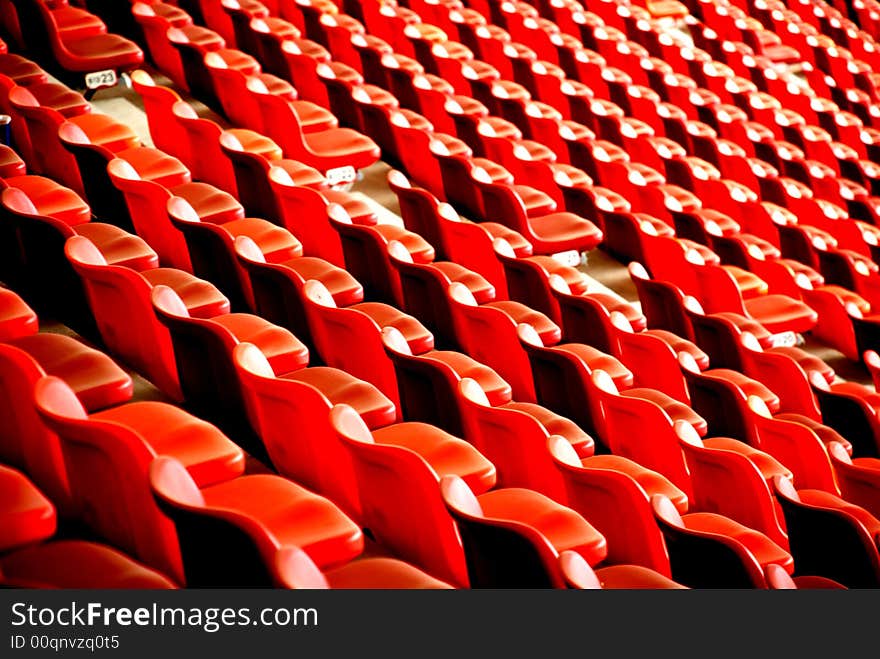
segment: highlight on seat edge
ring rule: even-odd
[[[876,0],[284,0],[0,0],[0,587],[30,589],[858,589],[880,587],[880,2]]]

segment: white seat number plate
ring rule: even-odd
[[[326,178],[329,185],[333,186],[355,182],[357,178],[357,170],[352,166],[346,166],[342,167],[331,169],[326,172]]]
[[[117,73],[112,69],[89,73],[85,77],[85,82],[88,89],[97,89],[105,87],[111,87],[117,84]]]

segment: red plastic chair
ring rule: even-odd
[[[828,447],[828,451],[843,498],[848,501],[864,508],[876,517],[880,512],[880,500],[878,496],[877,487],[880,482],[880,461],[876,458],[852,458],[844,446],[836,442],[832,442]]]
[[[633,564],[652,569],[667,577],[670,573],[669,562],[662,536],[654,520],[650,505],[650,496],[662,494],[670,498],[681,513],[687,512],[689,503],[688,497],[664,476],[621,456],[603,455],[580,458],[569,444],[556,437],[550,437],[546,446],[562,476],[567,494],[567,504],[582,515],[608,540],[608,562],[614,564]]]
[[[782,548],[788,548],[788,541],[782,517],[771,491],[772,479],[778,475],[790,477],[792,473],[771,456],[744,443],[729,438],[717,437],[701,440],[686,423],[676,422],[675,429],[685,456],[694,490],[691,510],[715,513],[724,515],[748,527],[762,532]]]
[[[185,199],[203,221],[220,224],[245,218],[245,210],[232,195],[209,184],[197,182],[186,183],[168,188],[156,182],[143,180],[135,169],[128,162],[121,159],[115,159],[107,165],[107,172],[113,184],[123,194],[135,232],[147,242],[157,253],[163,265],[191,272],[193,267],[184,236],[173,226],[167,211],[167,203],[174,197]]]
[[[876,538],[880,528],[880,521],[864,509],[826,491],[810,489],[796,489],[789,478],[776,477],[773,482],[776,496],[785,517],[792,553],[799,573],[813,574],[831,579],[849,588],[873,588],[880,584],[880,558]]]
[[[138,272],[129,268],[109,264],[93,243],[83,236],[72,236],[65,244],[65,254],[82,280],[103,341],[113,353],[125,360],[173,400],[181,402],[182,398],[169,333],[156,319],[150,300],[150,293],[153,287],[159,285],[169,286],[177,292],[192,315],[206,318],[229,312],[229,301],[211,284],[184,271],[168,268],[156,268]]]
[[[59,435],[72,493],[82,518],[95,532],[180,581],[182,576],[180,558],[172,526],[156,507],[144,482],[149,464],[157,454],[178,455],[202,486],[240,476],[244,468],[244,453],[214,427],[173,406],[155,402],[131,403],[89,415],[78,401],[74,393],[62,380],[49,376],[36,382],[34,394],[38,413],[47,425]]]
[[[670,559],[672,578],[679,583],[696,588],[767,588],[764,570],[771,564],[777,564],[790,574],[794,571],[794,562],[791,555],[763,534],[721,515],[710,513],[692,513],[682,516],[666,496],[659,494],[651,497],[655,518],[663,533]]]
[[[319,567],[332,568],[343,564],[362,553],[364,540],[362,530],[331,502],[282,477],[264,474],[243,476],[207,487],[200,487],[178,460],[171,456],[159,456],[149,465],[149,487],[157,505],[168,517],[176,530],[183,564],[183,583],[190,587],[267,587],[274,584],[266,565],[272,565],[277,550],[286,546],[300,546]],[[227,551],[218,554],[217,546],[227,547]]]
[[[87,73],[110,69],[121,71],[130,71],[143,63],[144,55],[140,48],[133,42],[116,34],[66,35],[62,32],[54,14],[47,5],[39,0],[12,0],[19,15],[19,24],[26,27],[22,36],[35,47],[43,49],[54,58],[54,62],[59,68],[71,73]]]
[[[531,490],[516,488],[500,489],[476,496],[464,480],[455,476],[445,476],[439,483],[444,503],[457,524],[467,559],[468,576],[472,588],[561,588],[566,586],[559,567],[559,553],[568,550],[576,551],[593,567],[607,556],[607,544],[605,538],[575,511]]]
[[[454,523],[442,502],[439,481],[446,476],[462,477],[477,493],[487,492],[495,483],[495,467],[469,444],[427,424],[414,423],[398,424],[372,432],[352,408],[345,405],[336,405],[330,413],[331,422],[339,439],[351,454],[364,513],[364,523],[382,544],[436,576],[459,585],[468,585],[464,552]]]
[[[494,463],[498,469],[499,485],[506,487],[522,487],[532,489],[560,502],[567,501],[562,479],[551,461],[546,446],[550,437],[560,437],[571,443],[579,456],[587,457],[593,454],[595,446],[591,438],[572,422],[538,405],[513,402],[492,406],[478,382],[466,377],[459,382],[458,391],[466,438]]]
[[[351,405],[371,429],[378,429],[396,422],[397,412],[393,403],[373,386],[337,369],[326,367],[313,367],[277,376],[265,356],[253,344],[241,343],[233,350],[233,360],[241,382],[247,407],[274,467],[282,474],[331,499],[357,521],[361,521],[363,515],[351,457],[340,443],[329,422],[329,411],[335,404]]]
[[[405,338],[410,350],[415,354],[421,354],[433,348],[433,335],[416,319],[385,304],[373,302],[359,303],[343,308],[338,307],[329,291],[319,282],[311,280],[306,282],[303,290],[306,311],[316,349],[325,364],[345,371],[374,385],[400,409],[399,389],[393,365],[385,352],[382,340],[382,329],[389,326],[398,329]]]
[[[648,399],[621,395],[608,374],[601,370],[593,370],[591,377],[598,392],[606,429],[605,441],[614,454],[629,458],[649,469],[653,469],[664,475],[690,498],[693,494],[692,486],[685,461],[675,433],[673,421],[660,405]],[[650,433],[650,441],[644,434],[646,430]]]

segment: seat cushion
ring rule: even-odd
[[[685,421],[693,426],[697,433],[702,437],[708,433],[708,424],[703,418],[686,405],[658,390],[647,388],[634,388],[619,392],[621,396],[649,400],[662,408],[673,422],[679,420]]]
[[[582,555],[592,567],[604,560],[607,554],[607,544],[604,537],[580,515],[572,510],[535,491],[521,488],[506,488],[488,492],[477,497],[485,517],[516,521],[531,526],[544,535],[557,552],[572,550]]]
[[[232,313],[219,316],[211,319],[230,331],[240,343],[248,342],[257,346],[266,357],[276,374],[283,374],[301,369],[308,364],[309,357],[308,348],[289,331],[255,315],[244,313]]]
[[[134,270],[139,271],[155,268],[159,265],[158,256],[143,239],[124,230],[114,225],[95,222],[88,222],[75,226],[76,233],[90,239],[103,255],[108,264],[128,267]]]
[[[634,381],[633,373],[622,363],[618,359],[591,346],[579,343],[568,343],[561,346],[566,351],[580,358],[590,370],[602,370],[609,374],[620,391],[631,388]]]
[[[561,339],[561,329],[546,315],[518,302],[510,300],[498,300],[482,305],[503,311],[511,317],[516,324],[525,323],[531,325],[539,335],[544,345],[556,345]]]
[[[772,481],[775,476],[782,476],[786,478],[792,478],[792,472],[769,454],[754,448],[743,442],[731,438],[715,437],[703,439],[703,445],[708,448],[732,451],[745,456],[757,467],[767,482],[772,486]]]
[[[802,503],[825,508],[829,508],[843,512],[853,517],[863,524],[873,538],[877,538],[880,533],[880,521],[865,509],[859,506],[850,503],[830,493],[820,490],[810,489],[798,490],[798,495]]]
[[[566,265],[550,256],[544,255],[529,256],[529,260],[540,265],[546,271],[548,275],[557,275],[563,279],[573,295],[581,295],[587,292],[590,283],[588,278],[577,269]]]
[[[746,527],[731,519],[723,516],[710,513],[690,513],[682,517],[684,525],[688,529],[722,535],[737,541],[751,553],[762,567],[775,563],[783,567],[790,575],[794,570],[794,562],[791,555],[763,534]]]
[[[99,113],[88,113],[75,116],[68,119],[84,131],[92,144],[102,146],[114,153],[130,148],[139,146],[140,142],[138,137],[131,127],[116,120],[107,115]]]
[[[76,394],[83,406],[89,411],[94,411],[130,400],[133,394],[133,379],[108,356],[102,352],[91,348],[71,337],[59,334],[39,333],[12,341],[11,344],[28,353],[42,368],[47,374],[58,377],[65,381]]]
[[[745,307],[748,313],[771,333],[778,333],[786,331],[801,333],[808,331],[814,327],[818,320],[818,314],[804,303],[784,295],[771,294],[744,300]]]
[[[198,215],[201,221],[217,224],[224,224],[230,221],[244,218],[245,214],[243,206],[231,195],[210,184],[199,182],[191,182],[172,187],[170,190],[173,195],[182,197],[191,205]]]
[[[483,222],[479,225],[487,230],[493,238],[503,238],[512,248],[517,259],[532,255],[533,251],[531,243],[517,231],[499,223],[491,222]]]
[[[482,364],[465,354],[460,352],[439,350],[433,350],[421,355],[427,358],[436,359],[448,365],[455,372],[459,379],[470,378],[476,381],[485,393],[490,405],[494,407],[508,403],[512,398],[512,387],[491,368]]]
[[[435,257],[435,249],[425,240],[419,235],[404,228],[388,224],[377,224],[374,228],[384,237],[387,242],[397,241],[403,244],[409,252],[412,258],[415,263],[429,263],[433,261]]]
[[[347,192],[327,189],[320,192],[328,202],[340,204],[346,211],[354,224],[369,226],[374,226],[378,224],[378,216],[374,209],[360,196],[351,194]]]
[[[311,492],[287,479],[273,475],[259,474],[246,476],[217,484],[202,490],[206,507],[220,511],[233,511],[253,520],[268,530],[281,546],[294,545],[302,548],[319,567],[326,568],[349,562],[363,551],[363,534],[360,528],[329,500]]]
[[[243,218],[224,223],[221,227],[229,233],[233,240],[239,236],[247,236],[255,242],[265,257],[266,261],[272,263],[288,260],[302,255],[303,251],[302,245],[297,238],[284,228],[260,218]]]
[[[183,464],[200,487],[235,478],[244,471],[244,453],[212,424],[205,422],[175,406],[153,401],[141,401],[110,408],[91,415],[92,420],[115,422],[132,429],[159,455],[169,455],[176,458]]]
[[[393,424],[397,418],[395,404],[373,385],[338,369],[327,367],[310,367],[283,374],[282,378],[309,384],[319,390],[334,405],[343,403],[352,406],[362,418],[369,428],[374,429]]]
[[[741,389],[746,397],[754,395],[762,399],[765,403],[771,413],[779,412],[780,407],[780,402],[779,397],[762,383],[747,376],[737,371],[730,369],[717,368],[704,371],[704,374],[711,375],[722,378],[731,382]]]
[[[696,344],[673,333],[662,329],[650,329],[643,333],[659,338],[672,348],[677,354],[683,352],[692,356],[702,372],[709,367],[709,356],[699,348]]]
[[[184,303],[190,316],[197,318],[209,318],[230,312],[230,301],[212,284],[180,269],[162,267],[143,271],[141,274],[151,286],[165,285],[173,289]]]
[[[494,486],[496,479],[496,468],[486,458],[469,443],[455,437],[435,426],[420,422],[402,422],[372,432],[375,443],[404,447],[420,455],[434,470],[439,478],[448,475],[457,475],[465,481],[474,493],[479,494],[485,492]]]
[[[137,172],[141,179],[155,182],[169,188],[191,182],[190,172],[179,160],[157,149],[140,146],[119,151],[115,155],[128,162]]]
[[[76,192],[45,177],[34,175],[24,175],[9,178],[5,181],[9,186],[22,190],[32,202],[39,214],[56,218],[71,226],[76,226],[91,220],[91,210],[89,206]]]
[[[431,265],[439,270],[448,278],[450,282],[456,282],[465,285],[474,297],[478,304],[484,304],[494,300],[496,296],[495,288],[484,277],[477,273],[453,262],[445,261],[431,263]]]
[[[623,473],[628,475],[636,481],[645,491],[649,497],[655,494],[662,494],[668,497],[680,514],[686,513],[688,509],[688,496],[660,473],[646,468],[627,458],[615,455],[597,455],[583,460],[582,464],[585,468],[598,469],[605,469]]]
[[[627,318],[634,332],[640,332],[645,330],[647,326],[647,319],[634,305],[611,294],[599,292],[590,292],[587,296],[598,302],[607,309],[609,313],[616,311],[621,313]]]
[[[434,345],[434,338],[431,332],[415,318],[389,305],[372,302],[363,302],[350,307],[362,312],[374,320],[380,328],[393,327],[400,331],[406,340],[411,352],[416,355],[424,353],[432,349]]]
[[[591,456],[595,451],[595,443],[593,439],[571,420],[557,414],[541,405],[525,402],[509,402],[501,407],[523,412],[535,418],[546,430],[551,435],[560,435],[570,442],[575,449],[579,457],[584,458]]]
[[[348,307],[363,301],[364,294],[363,287],[349,272],[322,259],[315,257],[301,256],[278,263],[294,270],[305,281],[312,279],[319,281],[328,289],[338,307]]]

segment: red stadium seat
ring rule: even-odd
[[[202,486],[234,478],[243,472],[244,453],[214,427],[173,406],[156,402],[134,402],[92,414],[86,412],[71,389],[60,379],[49,376],[39,380],[35,386],[35,397],[37,409],[44,422],[61,437],[61,444],[74,501],[84,521],[98,534],[179,581],[182,581],[180,558],[172,527],[155,506],[144,481],[150,461],[159,453],[179,457]]]
[[[363,534],[360,528],[331,502],[282,477],[265,474],[243,476],[201,488],[178,460],[171,456],[159,456],[149,466],[149,485],[156,503],[169,518],[176,529],[184,570],[184,583],[190,587],[268,587],[276,585],[267,566],[274,562],[276,551],[285,546],[300,546],[319,567],[331,568],[345,563],[363,552]],[[218,554],[217,546],[226,547],[226,551]]]

